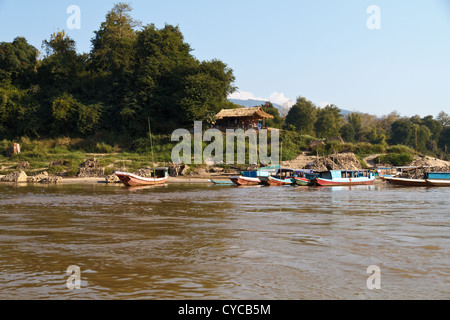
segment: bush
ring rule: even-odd
[[[116,152],[116,148],[107,144],[108,143],[101,142],[96,144],[96,149],[95,147],[96,152],[101,153],[114,153]]]
[[[394,166],[404,166],[409,164],[413,161],[413,157],[411,154],[407,153],[391,153],[389,154],[380,156],[375,159],[375,161],[379,163],[390,164]]]
[[[385,153],[385,147],[381,144],[373,144],[366,142],[359,142],[355,147],[354,151],[356,154],[364,156],[364,155],[368,155],[381,153]]]
[[[47,172],[52,175],[61,174],[67,171],[67,168],[63,166],[53,166],[49,168],[48,168]]]
[[[403,145],[393,145],[395,146],[388,147],[386,151],[387,153],[391,153],[402,154],[400,153],[414,154],[415,152],[413,149],[407,146]]]

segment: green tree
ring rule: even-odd
[[[284,120],[281,116],[278,109],[270,102],[269,101],[269,105],[265,104],[261,105],[261,106],[265,112],[275,117],[273,118],[275,119],[267,119],[265,123],[267,128],[268,127],[282,129],[283,124]]]
[[[32,87],[29,89],[21,89],[11,84],[9,79],[8,81],[5,80],[0,83],[0,134],[4,136],[12,138],[24,135],[31,136],[36,136],[41,126],[41,122],[39,118],[39,112],[40,106],[35,98],[37,87]]]
[[[120,2],[114,5],[114,7],[106,14],[105,21],[101,23],[99,30],[94,31],[95,37],[91,40],[92,48],[90,55],[90,59],[89,70],[91,70],[91,86],[95,91],[91,91],[97,99],[101,100],[105,110],[103,122],[103,128],[110,130],[116,130],[122,126],[120,114],[124,105],[130,103],[127,97],[132,95],[134,84],[137,33],[136,28],[140,26],[140,22],[133,19],[131,15],[132,9],[130,4]]]
[[[16,37],[12,43],[2,42],[0,44],[0,80],[11,80],[12,84],[18,86],[23,89],[29,88],[31,84],[35,84],[37,67],[38,62],[37,59],[39,52],[35,47],[29,44],[25,38],[21,37]]]
[[[138,32],[136,47],[136,61],[133,79],[134,84],[121,111],[121,115],[130,133],[142,135],[147,131],[147,118],[151,119],[153,124],[152,128],[157,132],[171,132],[185,120],[185,115],[180,108],[179,102],[183,99],[183,88],[190,94],[195,94],[192,88],[195,82],[203,82],[204,78],[198,77],[186,78],[190,75],[194,74],[200,64],[190,53],[192,48],[184,42],[184,38],[178,27],[167,25],[162,29],[158,29],[151,23]],[[189,101],[184,101],[186,109],[189,113]],[[195,117],[195,111],[189,115]]]
[[[79,134],[84,135],[91,132],[98,123],[101,116],[101,105],[97,104],[91,105],[85,105],[76,100],[72,95],[65,93],[54,99],[52,104],[53,132],[56,134],[64,134],[68,136],[71,134]]]
[[[354,142],[359,141],[361,137],[362,123],[362,118],[360,114],[358,113],[352,113],[347,116],[347,122],[342,126],[341,130],[341,134],[343,139],[348,142]]]
[[[430,144],[428,143],[431,141],[432,133],[427,126],[423,125],[413,124],[414,136],[414,146],[418,152],[426,153],[429,149]]]
[[[439,138],[442,131],[443,127],[442,123],[439,121],[434,119],[433,116],[429,115],[421,119],[421,123],[427,127],[430,131],[432,135],[431,138],[433,140],[438,141]]]
[[[206,120],[207,116],[212,113],[217,114],[225,105],[226,98],[234,89],[231,85],[234,80],[232,72],[224,63],[218,60],[214,60],[209,62],[202,62],[196,70],[181,79],[182,85],[181,95],[178,103],[183,114],[185,115],[184,124],[192,124],[193,121],[202,121]]]
[[[441,124],[443,127],[450,126],[450,115],[443,111],[441,111],[438,115],[436,120],[438,120]]]
[[[314,127],[316,122],[317,116],[317,107],[310,101],[303,97],[298,97],[296,102],[289,111],[286,117],[285,124],[294,126],[299,133],[305,134],[314,135]]]
[[[43,45],[46,55],[39,68],[39,84],[43,90],[47,97],[55,96],[66,92],[81,93],[80,88],[82,81],[86,71],[86,62],[87,56],[77,54],[76,50],[75,41],[67,36],[63,30],[52,34],[49,40],[44,40]]]
[[[392,124],[391,129],[391,136],[390,143],[394,145],[397,144],[409,145],[412,146],[412,140],[414,133],[413,125],[411,123],[409,119],[405,118],[393,122]]]
[[[342,123],[341,121],[342,116],[339,108],[334,105],[328,105],[322,109],[318,109],[317,114],[317,120],[315,124],[315,131],[318,137],[323,138],[327,138],[337,136],[339,136]]]
[[[0,133],[11,138],[23,135],[36,136],[41,126],[40,115],[40,105],[38,100],[39,86],[36,85],[37,81],[38,50],[27,42],[26,38],[20,37],[16,37],[12,43],[4,42],[0,43]]]
[[[448,159],[448,155],[450,150],[450,124],[449,126],[445,126],[441,133],[438,143],[438,146],[442,149],[444,153],[447,157]]]
[[[122,78],[133,71],[134,61],[134,56],[133,51],[137,37],[135,29],[141,23],[133,19],[130,14],[132,10],[132,5],[120,2],[113,7],[106,15],[106,20],[102,22],[99,31],[94,31],[95,36],[92,40],[92,49],[91,54],[92,62],[92,66],[96,72],[110,74],[113,79],[117,80]]]

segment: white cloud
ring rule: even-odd
[[[332,104],[326,101],[324,101],[319,103],[319,107],[323,108],[327,106],[327,105],[331,105]]]
[[[232,99],[247,100],[254,100],[267,101],[266,99],[257,97],[252,93],[250,92],[241,91],[237,91],[228,96],[228,99]]]
[[[227,97],[230,99],[250,100],[269,101],[276,104],[282,105],[287,105],[291,107],[294,103],[294,102],[286,97],[285,97],[284,93],[282,93],[274,92],[270,94],[269,98],[266,98],[256,97],[253,93],[244,91],[237,91]]]
[[[270,96],[269,98],[269,102],[270,101],[277,104],[282,105],[291,101],[291,100],[285,97],[284,93],[273,92]]]

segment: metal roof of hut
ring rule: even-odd
[[[260,107],[253,107],[251,108],[227,109],[222,110],[216,115],[216,119],[221,120],[219,119],[230,118],[251,117],[261,119],[272,119],[275,117],[263,111],[264,110]]]

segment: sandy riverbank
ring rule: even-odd
[[[171,177],[167,180],[167,184],[181,184],[188,183],[186,184],[203,183],[211,183],[210,179],[219,180],[229,180],[229,176],[216,176],[212,177],[208,176],[204,176],[200,177]],[[73,177],[75,178],[64,178],[57,183],[59,184],[107,184],[105,178],[79,178]],[[0,182],[1,183],[8,183],[10,184],[15,182]],[[0,180],[1,178],[4,176],[0,176]],[[119,184],[121,183],[116,183]]]

